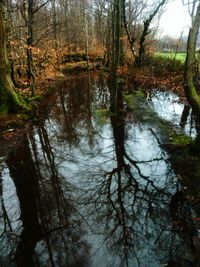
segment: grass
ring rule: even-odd
[[[165,53],[161,52],[157,52],[159,53],[155,53],[155,56],[161,57],[173,60],[174,59],[180,61],[182,63],[184,63],[186,58],[186,53],[184,52],[178,52],[177,54],[172,52]]]
[[[186,53],[178,53],[174,59],[175,54],[173,53],[155,53],[154,55],[149,62],[153,69],[154,75],[159,76],[163,74],[164,73],[170,72],[183,73],[184,69],[184,64],[186,56]]]

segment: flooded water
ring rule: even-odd
[[[131,86],[121,85],[114,110],[110,100],[111,89],[102,75],[90,75],[89,78],[86,74],[79,77],[69,77],[41,107],[40,123],[24,133],[10,151],[6,151],[1,159],[0,194],[1,205],[0,220],[0,266],[15,266],[98,267],[119,266],[142,267],[156,267],[167,266],[174,267],[199,266],[199,240],[198,211],[183,194],[184,188],[170,161],[168,153],[163,149],[161,144],[167,141],[169,131],[180,131],[194,137],[195,133],[190,116],[182,123],[184,106],[174,94],[154,89],[151,94],[138,91],[131,93]]]

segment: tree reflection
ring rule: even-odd
[[[85,266],[87,262],[87,256],[90,249],[82,237],[83,233],[81,223],[76,215],[71,195],[71,189],[65,178],[60,176],[55,166],[55,159],[45,127],[42,124],[38,129],[38,134],[34,135],[32,131],[28,135],[24,134],[23,142],[18,145],[15,151],[10,152],[6,162],[8,166],[10,174],[15,186],[20,208],[20,219],[22,223],[22,227],[21,232],[18,228],[18,242],[14,244],[15,254],[15,258],[16,266]],[[3,215],[11,231],[12,224],[8,222],[14,220],[8,216],[4,208]],[[3,197],[2,199],[2,208],[3,206]],[[16,229],[12,229],[14,232]]]
[[[198,215],[199,213],[197,209],[197,205],[199,205],[199,198],[194,198],[194,195],[189,195],[187,191],[183,189],[180,191],[178,191],[172,196],[169,207],[170,214],[172,221],[173,227],[173,231],[177,232],[182,239],[188,249],[188,253],[190,253],[190,257],[187,259],[185,259],[185,264],[187,260],[189,266],[195,266],[199,266],[200,262],[200,245],[198,228],[199,228],[195,221],[199,222],[198,221],[199,216]],[[189,264],[190,261],[190,265]]]
[[[88,73],[87,75],[83,75],[75,80],[66,80],[60,87],[58,91],[58,95],[56,103],[52,110],[50,114],[51,119],[49,119],[51,126],[52,124],[56,132],[56,136],[61,142],[66,141],[65,143],[71,148],[76,148],[83,147],[83,151],[87,147],[88,150],[93,151],[98,144],[98,137],[95,135],[97,131],[96,127],[97,127],[95,120],[94,121],[95,112],[99,110],[105,110],[109,108],[109,94],[108,89],[105,82],[105,78],[101,75],[97,77],[92,73]],[[56,131],[55,129],[56,124]]]
[[[160,162],[161,158],[156,158],[144,161],[132,159],[131,155],[127,152],[126,141],[128,133],[125,125],[125,121],[127,117],[127,112],[124,106],[122,88],[119,87],[112,92],[116,98],[114,102],[111,98],[111,110],[112,112],[111,121],[115,154],[113,163],[114,167],[109,171],[96,166],[87,176],[87,181],[91,183],[85,198],[84,205],[88,205],[90,214],[96,220],[105,226],[103,230],[105,237],[104,241],[112,254],[117,256],[114,266],[153,266],[157,262],[166,266],[189,266],[198,266],[197,255],[200,251],[194,241],[198,239],[198,233],[197,228],[191,226],[185,213],[185,209],[178,208],[179,215],[175,210],[177,205],[176,201],[179,194],[176,187],[169,178],[159,184],[154,178],[143,173],[145,164],[151,165],[153,163]],[[173,216],[181,216],[185,219],[179,224],[180,218],[175,220]],[[179,199],[178,202],[185,207],[185,202]],[[94,169],[99,170],[96,174]],[[169,221],[172,220],[172,225]],[[145,254],[148,254],[146,259]]]
[[[110,87],[110,122],[107,116],[101,127],[95,114],[95,109],[107,111],[109,107],[108,99],[109,95],[104,79],[93,80],[78,80],[70,89],[71,80],[61,86],[54,105],[51,109],[48,119],[24,135],[23,141],[9,154],[6,163],[18,197],[19,207],[14,207],[15,212],[10,212],[12,203],[17,203],[16,199],[12,202],[12,194],[6,196],[5,180],[0,179],[1,214],[0,235],[2,248],[7,246],[7,253],[2,249],[2,266],[12,266],[11,261],[6,261],[6,254],[11,258],[14,253],[16,266],[54,266],[58,267],[93,266],[138,266],[147,267],[168,266],[178,267],[199,266],[199,188],[195,183],[192,189],[185,181],[174,179],[175,174],[183,176],[168,158],[160,147],[160,133],[150,120],[153,131],[145,120],[140,124],[136,113],[127,108],[123,100],[123,86],[116,81],[110,84],[117,86],[114,91]],[[145,142],[147,149],[141,153],[139,145],[143,147]],[[187,173],[188,178],[192,173],[191,167]],[[94,84],[91,90],[90,81]],[[143,111],[140,107],[140,116]],[[172,164],[174,172],[170,169]]]
[[[33,258],[34,248],[36,244],[40,239],[42,234],[40,228],[38,216],[38,204],[37,206],[38,198],[38,180],[34,163],[32,159],[27,137],[24,134],[23,142],[18,148],[17,150],[9,154],[7,161],[11,177],[15,185],[17,194],[19,200],[21,213],[20,218],[22,220],[22,224],[23,228],[21,234],[21,240],[18,244],[16,252],[16,261],[18,266],[34,266]],[[27,162],[27,158],[29,159]]]

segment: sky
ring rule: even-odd
[[[183,6],[182,0],[174,0],[169,2],[166,6],[164,14],[161,15],[161,17],[159,25],[160,31],[162,36],[166,35],[170,35],[171,37],[178,38],[183,30],[184,28],[184,34],[187,34],[188,30],[188,25],[190,25],[190,18],[187,6]]]

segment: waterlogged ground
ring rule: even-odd
[[[200,245],[198,196],[187,195],[188,188],[182,184],[180,175],[173,170],[168,153],[162,148],[172,132],[182,132],[194,137],[195,133],[190,116],[184,121],[182,114],[185,106],[179,102],[178,97],[172,93],[156,90],[151,93],[144,93],[138,90],[134,92],[131,84],[126,88],[122,85],[114,111],[110,101],[110,88],[102,75],[85,75],[67,79],[57,91],[55,95],[50,97],[41,108],[41,122],[24,133],[11,151],[5,151],[1,158],[0,197],[1,202],[0,221],[0,266],[10,266],[103,267],[111,266],[150,267],[172,266],[176,267],[199,266]]]

